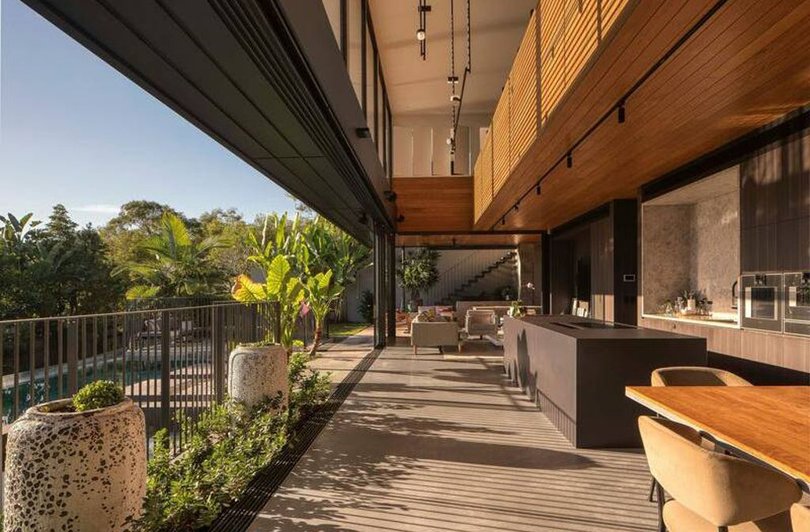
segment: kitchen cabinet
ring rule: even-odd
[[[740,204],[741,208],[741,265],[744,272],[804,270],[810,268],[810,132],[805,132],[804,136],[786,140],[742,162],[740,166],[741,180]]]
[[[707,350],[711,352],[806,373],[810,372],[810,338],[728,327],[722,327],[669,319],[652,318],[646,316],[641,318],[640,325],[644,327],[705,338],[707,342]]]

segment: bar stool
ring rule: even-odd
[[[638,421],[639,429],[650,470],[662,489],[666,490],[673,498],[661,506],[662,494],[659,489],[660,524],[662,528],[671,532],[729,532],[755,530],[765,532],[790,530],[790,507],[801,498],[801,491],[795,480],[764,466],[702,447],[700,434],[691,428],[666,419],[641,416]]]

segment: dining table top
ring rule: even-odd
[[[728,447],[735,449],[800,481],[805,489],[810,485],[810,386],[670,386],[662,387],[640,386],[628,386],[625,390],[626,396],[662,416],[687,425],[709,436]]]

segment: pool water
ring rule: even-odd
[[[27,377],[21,377],[18,387],[19,405],[17,416],[22,415],[27,408],[33,405],[67,396],[68,384],[68,376],[64,371],[60,383],[60,378],[55,368],[50,368],[52,374],[48,380],[48,393],[45,397],[45,380],[41,377],[35,380],[32,387]],[[105,366],[78,368],[78,384],[79,388],[91,382],[103,379],[121,381],[121,376],[124,369],[121,362],[110,362]],[[125,386],[144,380],[160,378],[162,373],[162,362],[126,361]],[[14,399],[14,387],[3,388],[3,404],[2,417],[4,424],[13,421],[12,414]],[[184,367],[188,362],[178,360],[170,362],[172,370]]]

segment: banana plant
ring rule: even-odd
[[[232,292],[234,299],[244,303],[267,302],[278,302],[279,306],[281,329],[281,336],[278,340],[289,354],[292,350],[297,316],[305,296],[304,286],[298,277],[294,275],[290,261],[283,255],[277,255],[267,264],[265,282],[256,282],[247,275],[243,274],[238,276]]]
[[[332,282],[332,269],[325,272],[321,272],[308,278],[304,286],[306,295],[305,300],[313,315],[315,322],[315,330],[312,345],[310,349],[309,356],[314,357],[321,342],[324,320],[332,306],[340,297],[344,289],[341,285]]]

